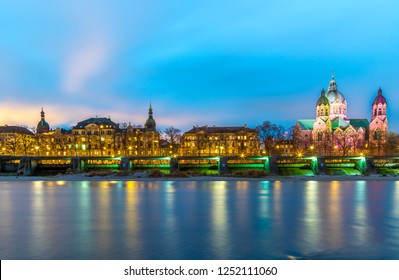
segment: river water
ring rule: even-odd
[[[113,182],[75,182],[55,181],[7,182],[1,181],[0,186],[0,259],[287,259],[291,258],[312,259],[399,259],[399,181],[295,181],[207,181]]]

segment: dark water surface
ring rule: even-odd
[[[286,259],[291,255],[307,259],[399,259],[399,181],[382,181],[319,182],[313,181],[284,182],[228,181],[206,182],[184,181],[138,182],[0,182],[0,259]]]

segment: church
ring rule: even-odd
[[[349,119],[347,116],[347,100],[339,90],[333,74],[326,93],[324,88],[316,103],[315,110],[315,119],[303,119],[297,120],[294,136],[298,151],[303,154],[332,155],[343,155],[380,154],[380,149],[385,142],[388,135],[387,103],[380,87],[371,107],[371,122],[367,119]]]

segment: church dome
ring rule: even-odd
[[[41,120],[41,122],[40,120],[37,126],[37,128],[44,128],[49,129],[49,125],[45,120]]]
[[[330,103],[333,102],[338,99],[343,103],[346,103],[346,100],[342,93],[338,91],[337,85],[335,81],[334,76],[332,76],[332,78],[328,87],[328,91],[326,95],[326,96]]]
[[[153,111],[151,106],[150,104],[149,112],[149,116],[145,124],[145,127],[147,131],[155,131],[156,129],[156,123],[153,117]]]
[[[41,119],[37,125],[36,131],[38,132],[36,133],[44,133],[49,132],[50,128],[48,123],[45,120],[45,114],[42,107],[41,115]]]
[[[326,98],[324,88],[321,93],[321,95],[318,100],[317,103],[316,107],[317,106],[326,105],[329,105],[329,101],[327,97]]]
[[[380,88],[379,87],[378,94],[374,100],[373,105],[383,104],[383,105],[387,103],[385,98],[382,94],[382,89]]]

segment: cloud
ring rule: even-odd
[[[97,37],[85,39],[75,46],[65,62],[62,74],[63,75],[62,90],[69,95],[75,95],[83,91],[91,79],[95,78],[97,74],[104,70],[108,62],[111,55],[111,40],[102,36],[97,36]]]

